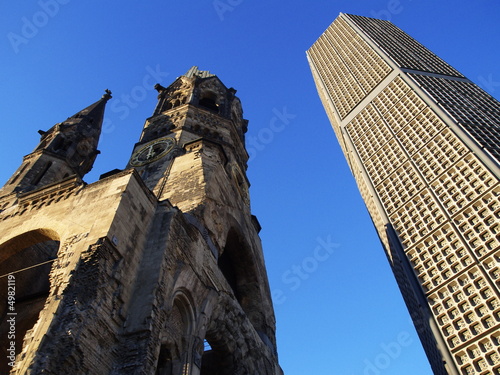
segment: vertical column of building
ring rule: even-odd
[[[371,154],[378,145],[365,144],[368,149],[359,153],[360,135],[354,135],[346,129],[346,124],[353,122],[360,126],[373,129],[380,134],[370,136],[384,144],[387,140],[388,132],[380,117],[367,98],[371,97],[396,76],[395,69],[374,52],[372,48],[355,32],[346,20],[339,18],[323,34],[307,53],[318,90],[332,122],[335,131],[367,207],[383,244],[408,308],[412,312],[412,318],[419,328],[418,332],[422,341],[430,341],[426,348],[428,356],[438,358],[436,373],[443,373],[440,356],[436,351],[436,346],[429,327],[427,314],[419,308],[423,296],[421,291],[412,289],[412,282],[408,279],[407,268],[402,266],[404,255],[399,247],[391,246],[387,231],[389,220],[381,202],[377,195],[373,181],[372,164],[366,165],[367,152]],[[380,150],[378,154],[384,157],[393,144],[387,144],[385,150]],[[384,166],[377,169],[384,174]]]
[[[464,97],[466,92],[478,92],[470,81],[390,23],[356,16],[341,15],[320,38],[308,52],[315,78],[326,108],[336,107],[334,129],[341,135],[346,155],[387,252],[400,287],[416,325],[434,371],[443,371],[442,360],[447,363],[446,371],[456,373],[455,366],[463,373],[495,371],[500,367],[498,333],[499,310],[498,275],[499,244],[498,167],[494,160],[495,148],[482,150],[497,139],[490,114],[480,109],[467,114],[450,100],[449,96]],[[392,72],[380,78],[372,91],[364,89],[365,95],[357,100],[339,84],[327,86],[333,73],[340,80],[364,88],[358,73],[362,65],[354,59],[370,59],[367,49],[391,66]],[[333,53],[344,63],[344,69],[333,72],[326,62]],[[353,33],[364,41],[364,48],[348,41]],[[498,111],[498,104],[489,96],[490,112]],[[423,323],[429,328],[424,335],[417,323]],[[432,318],[425,323],[425,311],[432,312]],[[418,302],[425,304],[424,312],[419,314]],[[363,71],[362,75],[374,76],[373,70]],[[475,133],[482,135],[481,139],[468,136]],[[440,349],[443,359],[439,358],[436,347]],[[473,101],[473,95],[468,95],[467,102]],[[351,98],[339,105],[343,97]],[[417,295],[416,303],[410,302]],[[428,337],[431,330],[434,338]]]

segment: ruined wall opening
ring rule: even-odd
[[[254,258],[250,248],[234,229],[231,229],[228,234],[223,253],[219,256],[218,265],[226,279],[240,305],[256,329],[261,329],[259,319],[261,315],[260,311],[261,301],[259,280]]]
[[[55,232],[46,230],[39,230],[26,233],[8,241],[0,246],[0,353],[6,354],[10,357],[14,352],[16,356],[21,353],[23,342],[28,331],[32,329],[39,317],[40,312],[44,306],[50,290],[50,283],[49,276],[53,262],[56,258],[59,247],[59,238]],[[8,362],[0,361],[0,373],[8,374],[11,368],[9,364],[11,357]]]
[[[221,340],[217,340],[214,335],[208,333],[204,341],[204,349],[201,361],[200,375],[229,375],[234,374],[234,368],[233,357]]]
[[[211,92],[205,92],[199,101],[200,106],[215,112],[218,112],[219,110],[216,99],[216,94],[215,94]]]
[[[223,274],[225,278],[232,290],[237,300],[241,303],[241,297],[239,292],[238,283],[238,277],[236,272],[236,268],[233,263],[233,255],[231,250],[227,250],[227,246],[223,253],[218,260],[218,265]]]

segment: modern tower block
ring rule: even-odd
[[[500,103],[452,67],[388,21],[341,13],[306,53],[319,95],[379,236],[430,363],[435,374],[500,374],[500,182]]]

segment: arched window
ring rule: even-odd
[[[183,104],[185,104],[186,98],[181,93],[177,93],[173,95],[168,99],[169,101],[167,107],[164,109],[166,110],[174,108],[179,106]]]
[[[29,232],[15,238],[0,246],[0,352],[4,353],[4,357],[0,364],[0,373],[7,374],[11,368],[5,360],[5,354],[10,353],[11,339],[9,338],[10,326],[9,319],[15,316],[15,352],[16,356],[21,353],[24,338],[36,323],[48,297],[50,289],[49,275],[53,262],[56,258],[59,247],[59,239],[53,231],[39,230]]]
[[[53,151],[58,151],[64,149],[63,146],[65,142],[64,138],[60,135],[55,138],[51,145]]]
[[[52,161],[51,161],[47,163],[46,164],[43,168],[35,177],[32,181],[32,185],[36,185],[40,183],[40,182],[44,176],[48,171],[52,165]]]
[[[163,375],[184,374],[184,369],[192,362],[192,352],[191,347],[194,313],[188,298],[183,292],[179,292],[174,299],[173,307],[168,312],[168,317],[163,330],[161,339],[161,343],[155,375]]]

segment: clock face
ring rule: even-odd
[[[157,160],[168,154],[173,148],[175,144],[175,139],[168,137],[154,140],[141,146],[136,150],[132,156],[130,161],[130,165],[135,166],[140,166]]]

